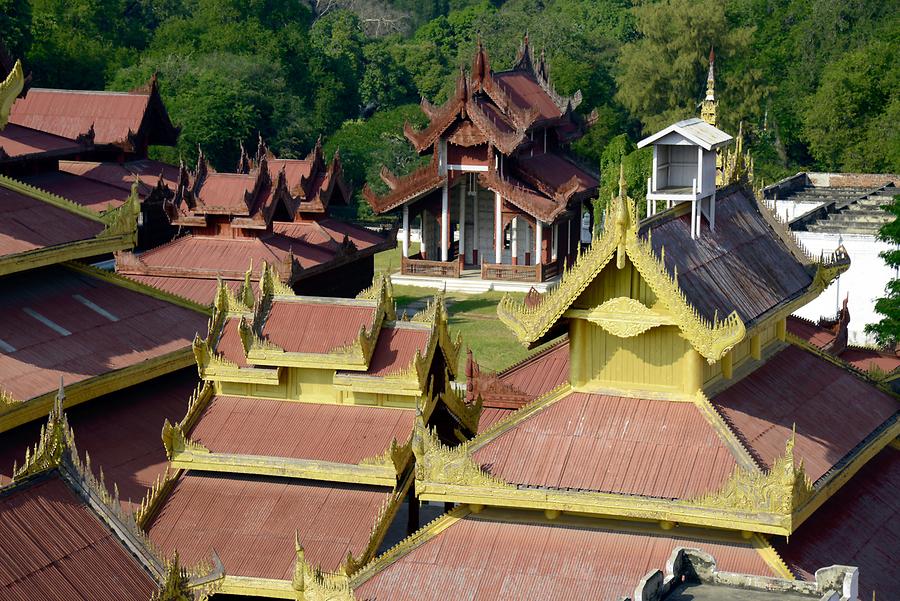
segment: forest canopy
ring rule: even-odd
[[[634,141],[668,122],[695,115],[704,92],[710,47],[715,49],[721,127],[734,133],[742,121],[755,158],[757,176],[768,182],[802,169],[900,172],[900,5],[890,1],[773,0],[480,0],[0,0],[0,31],[11,54],[24,59],[37,87],[127,90],[144,84],[155,72],[172,119],[183,128],[178,148],[153,150],[163,160],[193,162],[200,147],[218,169],[233,168],[241,142],[250,146],[260,134],[278,156],[304,157],[321,134],[328,151],[341,150],[354,189],[373,179],[382,161],[398,173],[413,168],[418,161],[401,134],[403,120],[421,124],[420,97],[442,103],[452,89],[459,67],[467,66],[479,38],[487,48],[495,70],[509,66],[526,31],[533,47],[545,53],[554,85],[563,94],[583,91],[582,112],[596,111],[594,126],[572,149],[602,172],[601,198],[612,190],[614,178],[606,174],[622,161],[639,197],[648,166],[644,151],[635,150]]]

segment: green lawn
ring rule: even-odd
[[[496,312],[497,305],[504,293],[496,292],[479,294],[448,293],[446,297],[450,301],[448,310],[450,330],[455,338],[457,332],[462,335],[463,349],[470,347],[477,362],[486,369],[500,370],[522,359],[533,352],[525,348],[499,319]],[[429,288],[409,286],[393,286],[394,296],[400,315],[410,303],[432,298],[437,291]],[[393,272],[399,269],[401,253],[399,249],[379,253],[375,258],[375,271]],[[460,375],[464,374],[465,352],[462,352],[460,358]],[[418,245],[414,244],[410,251],[416,252]],[[523,293],[514,296],[524,297]]]

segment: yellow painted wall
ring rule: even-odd
[[[614,258],[603,270],[573,304],[573,308],[588,309],[597,306],[610,299],[620,297],[629,297],[640,301],[650,308],[655,308],[659,301],[655,294],[646,284],[638,272],[634,268],[630,261],[626,259],[625,266],[621,270],[616,267]]]

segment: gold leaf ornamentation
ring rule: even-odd
[[[441,442],[434,431],[426,427],[421,415],[417,416],[413,439],[413,452],[416,458],[416,480],[443,484],[497,488],[515,488],[515,487],[487,473],[469,456],[466,445],[450,447]]]
[[[299,533],[295,537],[295,550],[296,556],[294,574],[292,580],[292,587],[298,594],[298,599],[305,601],[355,601],[350,585],[349,580],[345,574],[329,573],[323,571],[310,565],[305,558],[305,552],[299,541]]]
[[[4,81],[0,83],[0,131],[6,126],[12,106],[23,89],[25,80],[21,61],[17,60],[12,69],[6,77]]]

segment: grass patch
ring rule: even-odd
[[[480,294],[447,293],[448,302],[449,326],[454,338],[458,332],[462,336],[463,346],[471,348],[475,359],[486,369],[499,370],[523,359],[534,351],[526,349],[497,317],[496,308],[504,293],[494,291]],[[394,297],[400,314],[412,304],[424,302],[434,297],[436,290],[422,287],[393,285]],[[390,273],[399,269],[401,253],[398,245],[397,249],[382,252],[375,256],[375,270]],[[460,355],[460,374],[464,373],[465,352]],[[418,252],[418,244],[411,244],[411,252]],[[410,317],[416,311],[408,309]],[[521,298],[525,295],[510,293]]]

